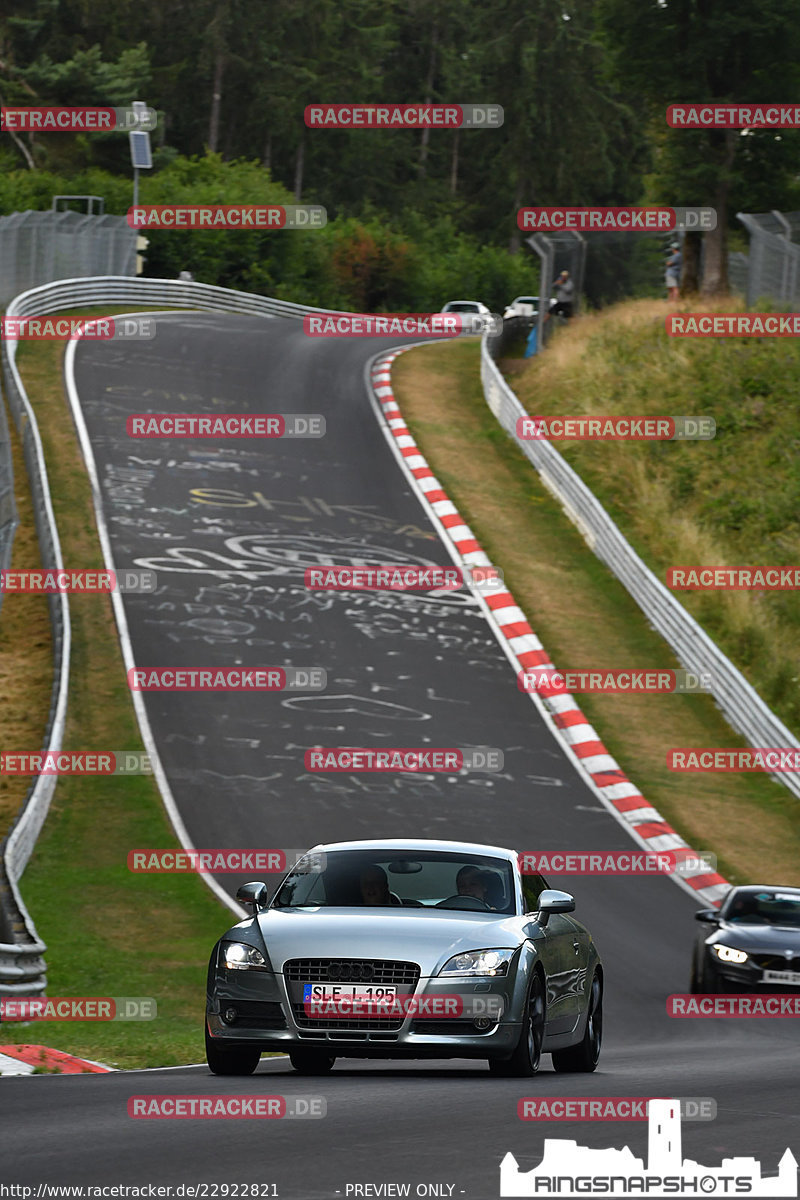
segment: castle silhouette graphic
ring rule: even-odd
[[[521,1172],[514,1156],[507,1152],[500,1165],[500,1197],[573,1197],[589,1195],[655,1197],[709,1196],[794,1197],[798,1196],[797,1161],[788,1147],[779,1162],[777,1176],[762,1176],[760,1161],[752,1157],[725,1158],[717,1168],[707,1168],[692,1160],[682,1158],[680,1103],[677,1099],[652,1099],[649,1104],[648,1155],[647,1166],[626,1147],[622,1149],[593,1149],[565,1139],[545,1139],[542,1162],[530,1171]]]

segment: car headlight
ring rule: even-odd
[[[222,945],[222,957],[225,968],[232,970],[269,970],[268,964],[264,956],[256,947],[241,942],[229,942]]]
[[[451,957],[440,970],[439,975],[456,976],[482,976],[497,977],[507,975],[510,962],[516,951],[502,948],[467,951]]]
[[[749,960],[747,953],[732,947],[718,943],[712,946],[712,950],[722,962],[740,964],[744,963]]]

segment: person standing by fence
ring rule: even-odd
[[[680,281],[682,265],[682,256],[678,242],[672,242],[670,248],[670,254],[666,263],[666,277],[667,297],[668,301],[676,301],[680,299]]]
[[[566,319],[570,319],[573,314],[574,284],[570,278],[568,270],[563,270],[555,281],[555,303],[551,306],[550,315],[562,314]]]

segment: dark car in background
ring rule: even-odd
[[[690,987],[691,993],[800,992],[800,888],[792,887],[750,885],[733,888],[727,895],[720,909],[700,910],[694,915],[706,928],[698,935],[692,961]]]

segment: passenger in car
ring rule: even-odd
[[[382,868],[376,865],[365,867],[360,876],[360,885],[362,901],[365,906],[371,906],[400,905],[403,901],[389,890],[387,873]]]

